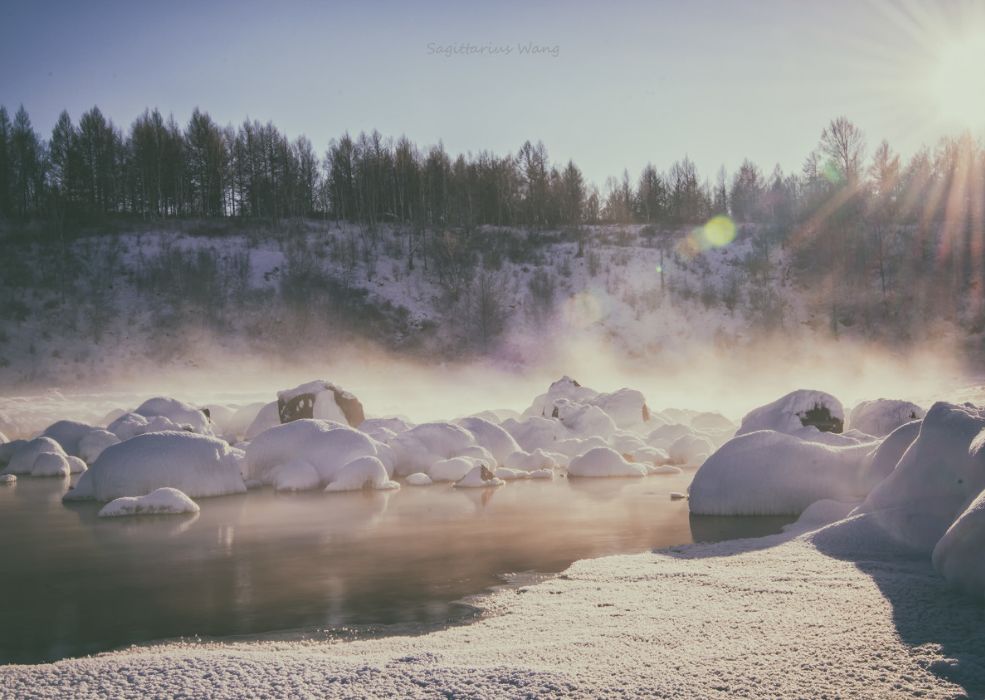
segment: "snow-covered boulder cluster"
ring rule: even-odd
[[[182,491],[167,487],[161,487],[143,496],[131,497],[121,497],[113,500],[101,508],[97,517],[116,517],[138,515],[182,514],[197,513],[201,510],[198,505]]]
[[[738,435],[715,452],[697,472],[690,488],[690,506],[692,513],[721,515],[800,514],[819,502],[836,503],[848,513],[854,538],[882,537],[911,552],[931,557],[935,568],[954,586],[985,599],[985,421],[985,409],[971,404],[935,403],[926,413],[913,403],[881,399],[860,404],[851,413],[849,433],[840,444],[798,422],[810,411],[815,419],[825,407],[823,419],[842,417],[839,403],[821,392],[796,392],[752,412],[744,419]]]

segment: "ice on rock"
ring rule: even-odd
[[[69,477],[71,470],[67,457],[63,454],[51,453],[41,453],[37,457],[30,473],[34,477]]]
[[[490,470],[482,465],[477,465],[459,480],[455,482],[454,486],[458,488],[479,488],[498,487],[505,484],[504,480],[498,477]]]
[[[370,456],[356,458],[342,467],[333,481],[324,490],[328,492],[357,491],[366,489],[381,490],[399,489],[399,484],[391,479],[384,465],[378,458]]]
[[[106,448],[121,441],[117,435],[109,431],[97,429],[89,432],[80,439],[78,449],[80,457],[87,463],[92,464]]]
[[[275,490],[292,492],[310,490],[317,488],[321,485],[321,479],[316,469],[306,460],[298,458],[277,466],[268,472],[267,478]]]
[[[789,434],[797,434],[806,427],[815,426],[821,431],[839,433],[843,430],[844,410],[841,403],[833,396],[824,392],[812,390],[796,390],[768,404],[753,410],[743,418],[736,435],[742,435],[757,431],[768,430]]]
[[[848,426],[862,433],[878,437],[886,436],[902,425],[925,417],[925,411],[919,406],[911,402],[899,400],[878,399],[863,402],[853,408],[849,417]]]
[[[408,475],[405,479],[406,483],[411,486],[427,486],[432,484],[433,482],[431,478],[428,474],[421,472],[416,472]]]
[[[59,455],[63,457],[67,456],[59,443],[48,437],[39,437],[32,440],[24,442],[13,452],[3,473],[19,475],[30,475],[38,456],[45,453]]]
[[[882,529],[897,541],[919,551],[929,553],[960,514],[985,488],[985,411],[970,404],[959,405],[939,402],[933,405],[921,422],[917,437],[901,457],[895,469],[869,493],[863,504],[857,510],[857,514],[870,514]]]
[[[864,461],[872,449],[871,445],[861,445],[836,447],[808,441],[781,432],[764,430],[738,436],[728,441],[705,461],[697,471],[690,487],[690,507],[692,513],[703,515],[798,515],[814,502],[823,499],[849,501],[864,498],[869,486],[862,477]]]
[[[477,464],[473,458],[460,456],[437,461],[433,464],[427,472],[434,482],[458,481],[475,468]]]
[[[568,466],[568,475],[578,477],[641,477],[648,475],[648,468],[644,465],[627,461],[621,454],[608,447],[596,447],[579,456],[572,459]]]
[[[706,460],[710,454],[714,452],[715,448],[711,440],[705,437],[693,434],[684,434],[678,438],[668,447],[667,452],[671,463],[693,465],[700,464]]]
[[[245,478],[275,485],[274,469],[295,460],[302,460],[310,464],[318,473],[321,483],[330,483],[345,464],[358,457],[369,456],[378,457],[377,443],[366,434],[342,424],[314,419],[302,419],[274,426],[257,435],[245,449]]]
[[[975,597],[980,601],[985,600],[985,493],[983,491],[955,521],[937,543],[933,550],[932,559],[935,569],[953,586]]]
[[[469,416],[456,422],[470,432],[478,445],[488,450],[498,463],[502,464],[508,456],[520,449],[515,439],[499,425],[475,416]]]
[[[395,471],[398,476],[422,471],[430,474],[432,465],[436,462],[458,456],[476,444],[473,435],[466,429],[456,424],[443,422],[433,422],[419,425],[398,435],[390,441],[395,455]]]
[[[504,421],[501,425],[505,430],[511,434],[521,449],[531,452],[537,449],[554,450],[554,445],[557,441],[569,438],[569,432],[559,420],[534,416],[519,420],[510,418]]]
[[[133,413],[147,418],[149,422],[151,418],[159,417],[167,419],[172,424],[180,429],[211,436],[213,432],[209,419],[201,409],[179,400],[167,397],[154,397],[143,402]]]
[[[535,452],[529,453],[519,450],[507,456],[503,463],[504,467],[515,470],[532,471],[547,469],[552,471],[559,466],[556,460],[550,454],[538,448]]]
[[[69,501],[82,500],[109,501],[120,497],[142,495],[163,487],[179,489],[194,498],[246,492],[240,469],[240,454],[223,441],[212,437],[184,431],[142,434],[105,449],[87,471],[83,473],[75,487],[66,493],[63,500]]]
[[[52,438],[60,444],[66,454],[80,457],[80,442],[87,434],[98,429],[93,426],[80,422],[68,420],[61,420],[52,424],[45,429],[41,436]]]
[[[191,498],[180,490],[168,487],[161,487],[143,496],[117,498],[106,504],[98,513],[98,517],[115,517],[139,515],[184,514],[200,512],[200,508]]]

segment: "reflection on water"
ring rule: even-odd
[[[387,492],[279,495],[268,491],[202,500],[198,515],[99,519],[97,504],[63,505],[59,499],[69,482],[24,478],[0,491],[0,662],[35,662],[101,651],[132,643],[181,636],[219,636],[359,624],[443,622],[465,614],[455,601],[501,582],[499,574],[524,571],[557,572],[579,558],[686,543],[692,540],[686,501],[670,501],[669,493],[687,489],[690,473],[637,480],[573,480],[513,482],[497,490],[456,489],[444,485]]]

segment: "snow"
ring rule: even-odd
[[[494,476],[504,481],[510,481],[530,478],[530,472],[523,470],[518,470],[502,467],[493,470]]]
[[[89,464],[93,463],[106,448],[121,441],[119,437],[110,431],[96,429],[88,432],[79,440],[78,450],[79,456]]]
[[[107,425],[107,431],[114,434],[122,441],[127,440],[137,435],[147,432],[148,421],[146,417],[131,412],[122,414]]]
[[[95,427],[81,422],[68,420],[60,420],[47,427],[42,434],[42,436],[51,438],[60,444],[63,450],[69,455],[80,456],[80,441],[89,433],[96,429]]]
[[[9,461],[3,473],[19,475],[30,475],[38,456],[45,453],[50,453],[63,456],[67,456],[59,443],[48,437],[39,437],[20,444],[10,457]]]
[[[433,482],[431,478],[428,474],[421,472],[416,472],[408,475],[405,479],[406,484],[413,486],[427,486],[432,484]]]
[[[34,477],[67,477],[71,474],[71,469],[66,456],[62,454],[52,453],[42,453],[37,456],[31,471],[30,475]]]
[[[274,469],[299,459],[314,467],[322,484],[330,483],[346,463],[358,457],[379,455],[376,444],[369,436],[346,425],[315,419],[301,419],[269,428],[255,437],[246,448],[244,478],[256,480],[276,486],[274,476]]]
[[[473,468],[462,478],[455,482],[454,486],[460,488],[480,488],[499,487],[504,485],[505,481],[483,466],[479,465]]]
[[[502,463],[513,453],[521,449],[513,437],[500,426],[480,417],[470,416],[456,422],[470,432],[479,446],[486,448],[495,459],[497,463]]]
[[[441,422],[433,422],[419,425],[396,436],[389,442],[395,453],[395,474],[404,475],[420,471],[430,473],[431,466],[436,462],[460,455],[468,448],[475,445],[475,440],[472,434],[464,428],[453,423]]]
[[[390,476],[385,466],[376,456],[363,456],[355,459],[343,466],[333,481],[325,488],[326,492],[356,491],[365,489],[384,490],[394,490],[400,487],[397,482],[390,480]]]
[[[741,435],[762,430],[770,430],[795,435],[805,427],[802,421],[808,412],[818,407],[828,409],[832,417],[844,421],[844,410],[842,404],[833,396],[824,392],[812,390],[796,390],[769,404],[760,407],[750,412],[743,418],[736,435]]]
[[[733,422],[721,414],[716,412],[702,412],[691,418],[690,423],[691,427],[698,431],[720,432],[735,431],[736,427]]]
[[[15,452],[28,442],[25,440],[13,440],[8,442],[0,443],[0,467],[6,467]]]
[[[539,448],[551,451],[554,443],[568,437],[568,431],[558,420],[536,416],[519,419],[507,418],[501,425],[505,430],[511,434],[521,448],[526,451],[531,452]]]
[[[296,458],[274,467],[269,471],[266,477],[271,485],[278,491],[288,491],[292,492],[316,489],[321,485],[321,479],[316,469],[307,460]]]
[[[124,496],[143,495],[162,487],[177,488],[193,498],[246,492],[239,466],[240,457],[228,444],[215,438],[185,431],[143,434],[107,448],[81,477],[73,489],[64,495],[65,501],[86,500],[108,501]]]
[[[865,496],[870,485],[862,478],[864,461],[873,448],[869,444],[837,447],[808,441],[780,432],[763,430],[737,436],[728,442],[706,460],[697,471],[690,487],[690,508],[692,513],[707,515],[798,515],[814,502],[821,499],[854,500]]]
[[[312,412],[312,418],[337,422],[344,425],[350,425],[349,421],[336,398],[336,394],[351,400],[355,400],[355,396],[333,383],[323,380],[314,380],[302,384],[290,389],[276,392],[279,400],[286,402],[303,395],[313,395],[314,401]],[[355,425],[351,427],[359,427]]]
[[[925,411],[919,406],[909,401],[878,399],[879,400],[864,401],[853,408],[849,416],[848,427],[869,435],[880,437],[886,436],[905,423],[921,419],[925,416]]]
[[[13,485],[17,480],[17,476],[12,474],[0,474],[0,485]]]
[[[899,461],[918,435],[921,427],[921,421],[918,420],[903,424],[887,435],[874,451],[868,460],[862,476],[873,487],[887,477],[896,467]]]
[[[226,419],[225,424],[220,426],[224,433],[228,438],[237,439],[245,437],[251,425],[257,417],[260,411],[269,404],[262,402],[255,402],[247,404],[236,409],[230,417]],[[276,403],[274,403],[274,411],[276,414]]]
[[[670,444],[667,450],[670,461],[676,464],[685,464],[690,465],[701,464],[716,449],[711,440],[706,437],[693,434],[684,434]]]
[[[953,586],[976,598],[980,602],[985,602],[985,492],[982,492],[950,527],[933,549],[932,560],[935,569]]]
[[[458,481],[471,471],[477,466],[476,462],[473,458],[460,456],[437,461],[430,468],[427,472],[433,482],[437,482]]]
[[[639,477],[648,475],[648,469],[644,465],[628,462],[622,455],[608,447],[596,447],[579,456],[572,459],[568,466],[568,475],[576,477]]]
[[[857,512],[871,514],[881,528],[911,548],[929,554],[951,525],[985,486],[985,411],[970,404],[959,405],[939,402],[933,405],[921,423],[919,434],[891,473],[871,491]]]
[[[507,468],[517,470],[532,471],[544,469],[553,470],[559,466],[556,460],[543,450],[538,449],[530,453],[519,450],[507,456],[502,465]]]
[[[182,429],[190,428],[194,432],[201,434],[211,435],[212,431],[210,423],[203,411],[196,407],[176,399],[167,397],[154,397],[143,402],[133,413],[149,419],[156,417],[165,418],[175,425]]]
[[[249,441],[253,440],[259,434],[270,428],[280,425],[280,420],[277,401],[264,404],[256,413],[253,419],[245,431],[244,438]]]
[[[161,487],[143,496],[117,498],[102,507],[98,513],[98,517],[115,517],[137,515],[180,514],[193,513],[198,513],[200,509],[198,505],[182,491],[174,488]]]

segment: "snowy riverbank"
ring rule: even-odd
[[[925,558],[912,558],[889,543],[857,536],[865,521],[853,520],[801,537],[785,535],[713,545],[692,545],[663,552],[580,561],[559,576],[522,589],[505,588],[476,601],[486,613],[479,621],[418,636],[399,636],[352,642],[298,642],[174,643],[37,666],[13,666],[0,669],[4,697],[204,696],[233,698],[266,696],[393,697],[585,697],[614,696],[691,697],[930,697],[981,696],[985,689],[985,657],[981,654],[985,613],[978,602],[950,591]]]

